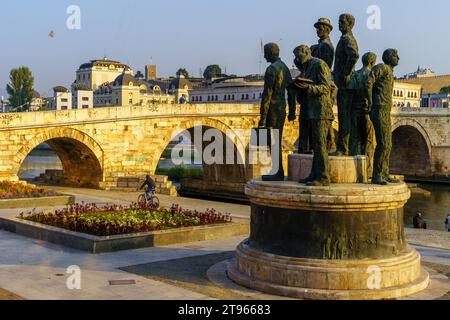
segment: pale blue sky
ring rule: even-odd
[[[20,0],[14,1],[3,1],[0,16],[1,63],[0,68],[0,94],[4,95],[10,69],[23,65],[30,66],[35,77],[35,87],[41,94],[50,95],[52,86],[59,85],[69,86],[75,78],[75,71],[80,64],[104,56],[129,64],[135,71],[142,70],[145,64],[152,62],[158,65],[160,76],[173,75],[179,67],[186,67],[191,74],[198,76],[201,68],[214,63],[220,64],[228,73],[241,74],[257,73],[259,69],[259,40],[279,42],[283,58],[288,65],[292,65],[292,49],[299,44],[313,44],[316,40],[313,24],[320,16],[329,17],[335,26],[332,36],[333,43],[337,44],[340,35],[337,26],[338,14],[345,12],[353,13],[358,20],[354,32],[359,43],[361,52],[374,51],[380,55],[385,48],[394,47],[399,49],[401,60],[396,74],[401,75],[415,70],[419,64],[424,67],[430,67],[440,74],[450,73],[450,44],[447,40],[450,33],[450,23],[447,16],[450,11],[450,0],[307,0],[229,0],[225,1],[207,0],[70,0]],[[66,8],[72,4],[80,5],[82,12],[82,29],[71,31],[66,28]],[[366,27],[367,7],[374,4],[381,8],[381,30],[370,30]],[[56,33],[53,39],[47,35],[52,29]]]

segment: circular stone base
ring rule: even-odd
[[[294,258],[279,256],[258,251],[249,247],[246,240],[237,247],[237,258],[235,262],[228,265],[228,276],[235,282],[240,285],[260,291],[271,294],[303,299],[350,300],[357,300],[361,299],[368,300],[391,299],[407,296],[426,289],[429,283],[429,274],[420,268],[420,256],[414,249],[404,255],[394,258],[379,260],[326,260]]]

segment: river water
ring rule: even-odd
[[[428,184],[421,184],[419,187],[431,192],[431,196],[426,196],[419,194],[414,194],[405,207],[405,225],[411,227],[414,214],[419,210],[423,215],[428,225],[428,229],[439,230],[446,230],[444,222],[447,215],[450,211],[450,185]],[[57,169],[62,170],[62,166],[58,157],[51,151],[41,151],[38,153],[33,153],[28,156],[24,162],[19,173],[19,177],[24,180],[31,179],[38,176],[43,173],[48,169]],[[162,159],[159,165],[162,168],[169,168],[174,166],[170,159]],[[202,166],[192,166],[198,168]]]
[[[427,223],[429,229],[445,231],[446,230],[445,221],[446,216],[450,213],[450,185],[436,184],[419,184],[419,187],[431,192],[431,196],[428,196],[413,194],[411,198],[405,206],[405,226],[412,227],[413,216],[418,211],[420,211]]]

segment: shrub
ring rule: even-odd
[[[180,166],[176,166],[176,167],[168,169],[164,169],[158,168],[157,167],[156,174],[163,175],[167,175],[170,181],[180,181],[186,179],[194,179],[198,180],[203,178],[203,171],[198,169],[192,168],[187,168]]]

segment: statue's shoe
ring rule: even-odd
[[[372,184],[383,185],[387,185],[388,183],[389,182],[381,178],[373,178],[372,180]]]
[[[263,175],[262,178],[263,181],[284,181],[285,179],[284,175],[277,174],[275,175]]]
[[[346,156],[346,154],[344,152],[340,151],[335,151],[337,152],[330,153],[329,156],[339,157]]]
[[[314,187],[325,186],[329,186],[330,184],[329,180],[322,179],[324,180],[315,180],[307,183],[306,185],[309,186]]]
[[[308,178],[299,180],[299,183],[302,184],[306,184],[315,180],[313,176],[309,176]]]
[[[386,181],[389,183],[396,184],[401,182],[400,180],[389,177],[388,179],[387,177]]]

